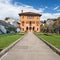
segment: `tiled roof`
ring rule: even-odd
[[[23,15],[27,15],[36,16],[40,16],[42,15],[37,13],[31,12],[26,12],[22,13],[19,13],[19,16]]]

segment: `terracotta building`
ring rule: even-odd
[[[20,18],[20,24],[21,32],[31,31],[34,32],[40,32],[40,19],[41,15],[37,13],[29,12],[24,12],[23,14],[23,12],[19,14]]]

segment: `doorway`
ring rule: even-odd
[[[27,32],[28,31],[28,27],[26,27]]]
[[[33,32],[35,29],[35,27],[33,27]]]

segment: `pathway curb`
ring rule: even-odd
[[[25,36],[25,34],[20,38],[18,39],[6,48],[0,52],[0,58],[7,52],[14,46]]]
[[[56,53],[60,56],[60,50],[48,42],[42,38],[37,36],[38,35],[34,33],[37,37],[47,45]]]

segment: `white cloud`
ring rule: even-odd
[[[57,10],[59,7],[60,6],[56,6],[53,10]]]
[[[11,2],[13,0],[0,0],[1,3],[6,3],[7,4]]]
[[[5,18],[6,17],[13,17],[17,19],[18,18],[19,20],[19,15],[17,14],[22,12],[20,11],[23,10],[25,12],[30,12],[41,13],[42,14],[41,19],[41,20],[45,20],[49,18],[56,18],[60,16],[60,13],[53,13],[55,14],[48,13],[44,13],[44,11],[47,7],[46,8],[42,8],[36,9],[32,6],[26,5],[21,3],[15,2],[14,6],[12,3],[11,5],[11,1],[13,0],[0,0],[0,20]]]
[[[60,17],[60,13],[52,13],[54,14],[50,13],[43,13],[41,19],[42,20],[46,20],[50,18],[52,19]]]
[[[0,0],[0,19],[4,19],[6,17],[12,17],[19,18],[18,13],[20,13],[22,9],[24,12],[30,12],[28,11],[32,12],[35,12],[40,13],[44,11],[44,9],[43,8],[35,9],[34,7],[20,3],[16,2],[14,5],[12,4],[11,3],[12,0]],[[17,5],[18,4],[20,5]]]

